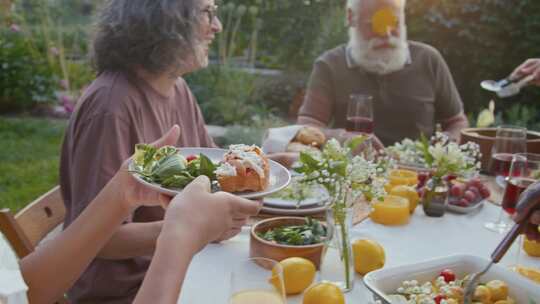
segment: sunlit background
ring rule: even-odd
[[[92,16],[104,1],[88,0],[0,0],[2,11],[0,45],[0,147],[0,205],[16,209],[56,183],[59,146],[66,122],[82,90],[95,76],[88,61],[89,39]],[[235,134],[234,142],[258,143],[265,128],[282,124],[294,117],[303,97],[303,93],[314,59],[325,51],[347,41],[344,12],[345,0],[229,0],[217,2],[224,30],[213,45],[210,68],[189,75],[187,79],[200,104],[208,124],[228,127],[218,140],[220,144],[231,143],[230,134]],[[540,0],[409,0],[407,4],[408,38],[432,44],[441,52],[449,65],[465,105],[466,113],[474,124],[476,116],[495,97],[479,89],[479,82],[484,79],[501,79],[525,59],[537,56],[540,43]],[[505,101],[495,99],[498,125],[502,122],[523,125],[532,130],[540,130],[539,107],[540,94],[534,89],[525,89],[524,93]]]

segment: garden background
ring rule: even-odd
[[[95,0],[0,0],[0,206],[17,210],[57,183],[59,149],[67,119],[83,89],[95,76],[87,57],[93,16],[104,2]],[[223,145],[233,142],[259,143],[265,128],[287,124],[294,120],[314,59],[325,51],[347,41],[344,12],[345,0],[217,0],[224,29],[212,46],[210,67],[185,77],[197,98],[208,124],[227,127],[217,141]],[[525,126],[529,129],[540,130],[540,89],[528,87],[518,96],[503,101],[480,89],[479,84],[482,79],[502,79],[526,58],[537,57],[540,44],[540,0],[409,0],[407,6],[408,38],[434,45],[443,55],[449,65],[465,105],[466,112],[474,127],[476,115],[494,98],[496,105],[496,124],[507,123]]]

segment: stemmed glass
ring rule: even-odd
[[[229,298],[229,304],[250,304],[254,303],[277,304],[286,304],[286,298],[283,279],[283,270],[280,264],[274,260],[263,258],[251,258],[241,262],[232,270],[230,280],[231,286]]]
[[[495,141],[492,148],[492,157],[490,163],[490,172],[494,175],[497,182],[501,187],[506,187],[506,181],[510,173],[513,156],[517,153],[522,153],[526,152],[526,136],[527,132],[526,128],[504,125],[497,128]],[[504,217],[503,209],[501,209],[497,221],[485,223],[485,227],[489,230],[500,233],[504,233],[509,227],[509,226]]]
[[[352,132],[371,134],[373,133],[374,126],[373,115],[373,97],[369,95],[359,94],[351,94],[348,102],[347,115],[347,122],[346,127],[347,131]]]
[[[506,187],[502,202],[502,208],[510,217],[516,212],[515,208],[521,194],[528,186],[540,179],[540,154],[530,153],[518,153],[513,156]],[[515,270],[519,264],[521,253],[521,249],[523,242],[523,236],[520,236],[517,242],[516,264],[512,266]]]
[[[490,164],[490,171],[496,178],[499,185],[504,186],[504,181],[506,177],[508,177],[513,154],[518,153],[526,153],[526,140],[527,132],[526,128],[515,126],[503,125],[498,127],[496,133],[496,137],[492,148]]]
[[[373,159],[375,152],[373,148],[373,132],[374,128],[373,111],[373,98],[371,95],[359,94],[351,94],[348,101],[346,130],[347,130],[349,134],[360,135],[366,136],[366,140],[353,153],[361,155],[367,159]]]

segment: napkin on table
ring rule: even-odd
[[[264,137],[262,148],[265,153],[270,153],[285,152],[289,143],[293,140],[298,132],[303,126],[301,125],[293,125],[284,127],[276,128],[269,128]]]

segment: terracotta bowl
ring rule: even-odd
[[[481,164],[482,162],[482,171],[489,172],[489,164],[491,156],[491,150],[496,136],[496,132],[497,128],[466,128],[461,131],[461,142],[462,144],[470,141],[479,144],[482,155]],[[527,152],[540,153],[540,133],[532,131],[527,131]]]
[[[319,269],[323,250],[323,243],[299,246],[283,245],[264,240],[255,233],[260,232],[265,232],[271,229],[284,226],[300,225],[305,223],[305,217],[278,217],[261,221],[251,227],[250,240],[250,257],[259,257],[268,258],[277,261],[281,261],[290,257],[300,257],[305,258],[313,262],[318,270]]]

